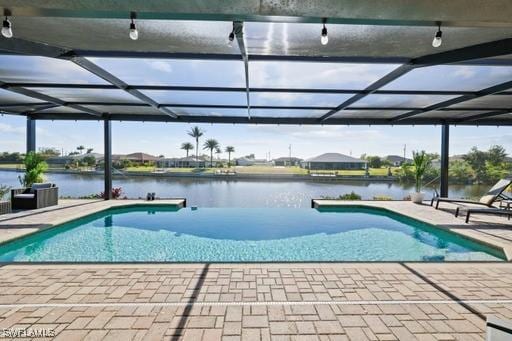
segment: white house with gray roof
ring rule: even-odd
[[[325,153],[318,156],[305,160],[304,164],[305,168],[312,170],[348,170],[352,169],[354,170],[365,169],[367,166],[367,161],[356,158],[342,154],[338,153]]]

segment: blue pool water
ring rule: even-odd
[[[356,207],[309,209],[275,208],[216,208],[180,209],[170,206],[139,206],[113,209],[95,214],[0,246],[0,261],[21,261],[122,262],[145,261],[222,262],[277,261],[410,261],[503,260],[504,256],[498,251],[409,218],[380,209]]]

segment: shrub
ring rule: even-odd
[[[353,191],[352,192],[347,194],[341,195],[337,198],[340,200],[361,200],[361,196],[357,194]]]
[[[120,187],[116,188],[112,188],[112,192],[111,193],[112,199],[118,199],[122,196],[123,192],[122,188]],[[106,193],[102,192],[96,197],[99,198],[105,198],[105,194]]]
[[[352,192],[341,195],[338,198],[338,200],[361,200],[361,196],[353,191]]]
[[[0,185],[0,200],[2,200],[10,190],[10,187],[5,185]]]
[[[421,188],[423,183],[423,177],[426,172],[431,166],[431,160],[428,154],[424,151],[413,151],[414,176],[415,180],[415,189],[417,193],[421,192]]]
[[[23,177],[21,176],[18,177],[21,184],[25,187],[30,187],[34,183],[43,182],[43,173],[48,169],[48,165],[43,159],[41,155],[31,151],[25,157],[24,161],[25,169],[25,173]]]
[[[352,191],[351,193],[344,194],[337,197],[322,196],[321,198],[323,199],[334,200],[361,200],[361,196]]]

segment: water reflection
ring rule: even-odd
[[[113,216],[111,215],[107,215],[104,219],[104,233],[105,249],[106,253],[104,254],[108,255],[108,257],[107,261],[112,262],[114,261],[114,250],[112,233],[113,225]]]
[[[414,186],[388,182],[348,181],[340,182],[286,181],[242,180],[225,180],[186,178],[155,178],[136,176],[115,177],[113,183],[114,187],[122,187],[126,195],[131,198],[144,198],[147,192],[154,192],[160,197],[186,197],[189,205],[205,207],[310,207],[310,199],[325,196],[337,196],[354,191],[365,199],[371,199],[375,196],[387,196],[397,200],[401,200],[414,190]],[[103,177],[96,175],[47,174],[48,180],[58,184],[61,196],[83,196],[101,192],[103,188]],[[490,186],[484,185],[452,185],[450,189],[450,196],[469,198],[477,198],[487,191]],[[19,187],[17,173],[0,171],[0,184],[5,184],[15,187]],[[426,197],[430,198],[433,194],[433,189],[426,189]]]

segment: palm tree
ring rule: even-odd
[[[217,153],[217,158],[220,159],[220,155],[222,152],[221,148],[219,147],[217,147],[215,151],[216,155]]]
[[[188,130],[188,135],[194,138],[195,138],[196,144],[196,161],[198,158],[198,149],[199,139],[204,133],[203,129],[202,131],[198,126],[194,126],[189,132]]]
[[[206,140],[203,146],[203,149],[206,150],[210,150],[210,167],[212,167],[213,163],[213,151],[220,147],[220,146],[217,140],[213,139],[210,139]]]
[[[181,149],[186,151],[186,156],[188,159],[189,153],[189,151],[194,149],[194,147],[191,143],[187,142],[183,143],[182,142]]]
[[[235,152],[235,148],[232,146],[227,146],[225,150],[228,154],[228,167],[232,166],[231,165],[230,161],[231,153],[234,153]]]
[[[86,148],[82,145],[81,145],[76,148],[80,153],[81,155],[82,153],[82,151]]]

